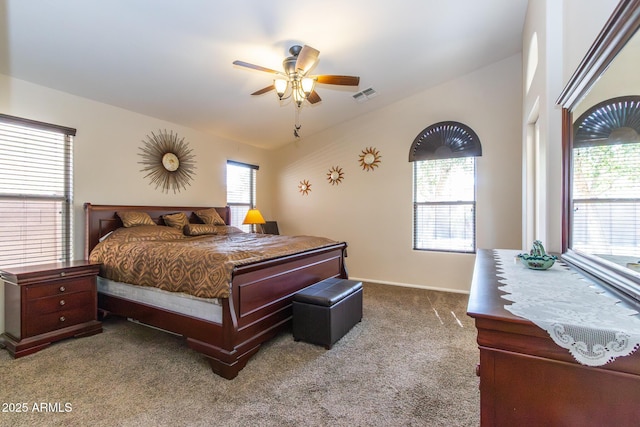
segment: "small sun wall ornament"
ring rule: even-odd
[[[298,186],[300,192],[303,196],[308,194],[311,190],[311,185],[308,180],[303,180],[302,182],[301,180]]]
[[[381,157],[378,150],[372,147],[369,147],[362,151],[359,157],[359,163],[363,170],[367,171],[374,170],[375,167],[378,167],[378,165],[381,161]]]
[[[337,185],[341,183],[344,176],[344,174],[341,168],[337,166],[333,166],[329,171],[326,175],[327,175],[327,180],[333,185]]]

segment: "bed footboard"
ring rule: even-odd
[[[257,352],[262,343],[272,338],[281,331],[289,327],[292,317],[292,299],[296,292],[321,280],[332,277],[348,278],[344,262],[346,243],[332,246],[277,259],[238,267],[233,276],[231,297],[223,307],[224,316],[223,325],[224,357],[215,357],[209,352],[195,347],[201,343],[190,342],[190,346],[208,356],[212,369],[221,376],[231,379],[245,366],[249,358]]]

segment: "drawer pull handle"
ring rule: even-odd
[[[64,322],[66,320],[64,316],[62,316],[59,318],[60,322]]]
[[[65,300],[60,300],[59,304],[61,305],[59,306],[64,306],[65,304]]]
[[[59,292],[65,292],[66,290],[67,289],[63,286],[60,286],[59,290],[61,291]]]
[[[60,273],[60,276],[63,277],[67,274],[63,271],[63,272]]]

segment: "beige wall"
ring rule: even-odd
[[[619,0],[563,0],[563,15],[562,19],[563,33],[563,68],[562,77],[563,87],[567,83],[593,43],[608,19],[619,2]]]
[[[0,75],[0,86],[9,85],[10,89],[0,94],[0,109],[3,113],[45,122],[76,128],[77,134],[74,140],[74,197],[75,215],[74,252],[76,257],[81,257],[84,234],[83,203],[88,202],[96,204],[168,205],[182,206],[195,205],[209,205],[222,206],[226,205],[226,159],[242,161],[260,165],[261,183],[271,181],[266,151],[245,145],[213,137],[175,124],[46,88],[23,81]],[[165,193],[151,185],[141,171],[139,151],[146,136],[159,130],[174,131],[188,143],[196,158],[195,178],[187,188],[175,193]],[[271,186],[262,184],[258,190],[260,204],[266,215],[270,214]]]
[[[521,56],[517,55],[399,102],[391,106],[344,123],[317,135],[308,137],[277,151],[274,156],[277,189],[276,212],[281,231],[287,234],[308,233],[322,235],[349,242],[347,266],[351,277],[380,282],[464,292],[469,290],[475,256],[470,255],[412,250],[412,167],[408,160],[409,149],[415,137],[425,128],[439,121],[454,120],[467,124],[478,133],[484,153],[477,163],[477,247],[482,248],[520,248],[521,155],[519,119],[521,115]],[[363,171],[358,164],[358,156],[366,147],[373,147],[380,151],[382,163],[373,171]],[[345,175],[342,184],[332,186],[325,178],[331,166],[341,166]],[[298,191],[298,182],[306,179],[312,183],[311,193],[303,197]],[[307,115],[305,120],[312,120],[312,115]]]
[[[605,72],[592,87],[588,93],[578,104],[573,111],[574,122],[588,109],[601,102],[611,98],[623,96],[636,95],[640,93],[640,73],[637,72],[640,61],[640,34],[636,34],[618,55]]]
[[[267,159],[267,151],[213,137],[184,127],[19,80],[0,75],[0,113],[76,128],[78,133],[74,141],[74,258],[83,258],[84,230],[83,203],[88,202],[96,204],[167,205],[225,206],[226,202],[226,160],[231,159],[260,165],[257,202],[266,216],[271,216],[272,186],[271,167]],[[160,129],[172,131],[185,138],[196,157],[195,178],[187,189],[177,193],[164,193],[150,185],[141,172],[139,149],[145,136]],[[0,291],[0,331],[4,331],[3,297]]]
[[[558,41],[562,39],[562,2],[548,1],[529,1],[526,21],[523,30],[523,57],[526,61],[530,56],[530,42],[535,31],[538,41],[538,64],[528,92],[523,86],[522,135],[523,165],[523,210],[525,214],[523,218],[523,249],[530,248],[534,239],[541,240],[548,251],[558,252],[561,248],[561,188],[560,184],[561,156],[561,112],[555,105],[555,100],[561,89],[562,44]],[[526,62],[522,69],[527,69]]]
[[[529,238],[523,238],[526,248],[533,238],[542,239],[548,251],[561,251],[562,215],[562,193],[561,109],[555,103],[562,90],[593,42],[618,2],[617,0],[530,0],[523,30],[523,59],[529,58],[529,42],[534,32],[538,35],[539,59],[538,69],[528,92],[523,87],[522,136],[524,174],[523,185],[524,204],[523,231],[537,220],[541,227],[534,230]],[[527,146],[531,143],[531,124],[538,121],[540,132],[540,151]],[[539,209],[527,209],[526,204],[536,197],[541,199]],[[527,173],[526,168],[537,164],[542,165],[537,175]]]

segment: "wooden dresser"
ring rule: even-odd
[[[54,342],[65,338],[87,336],[102,332],[102,325],[97,319],[97,302],[96,279],[100,266],[83,261],[66,262],[16,268],[0,271],[0,279],[4,281],[5,303],[5,332],[2,336],[6,347],[13,357],[17,358],[36,352]]]
[[[481,426],[617,426],[640,426],[640,351],[600,367],[589,367],[579,364],[568,351],[556,345],[546,332],[527,320],[516,316],[504,309],[504,305],[511,303],[501,297],[492,250],[478,250],[467,314],[475,319],[480,356],[478,371],[480,379]]]

